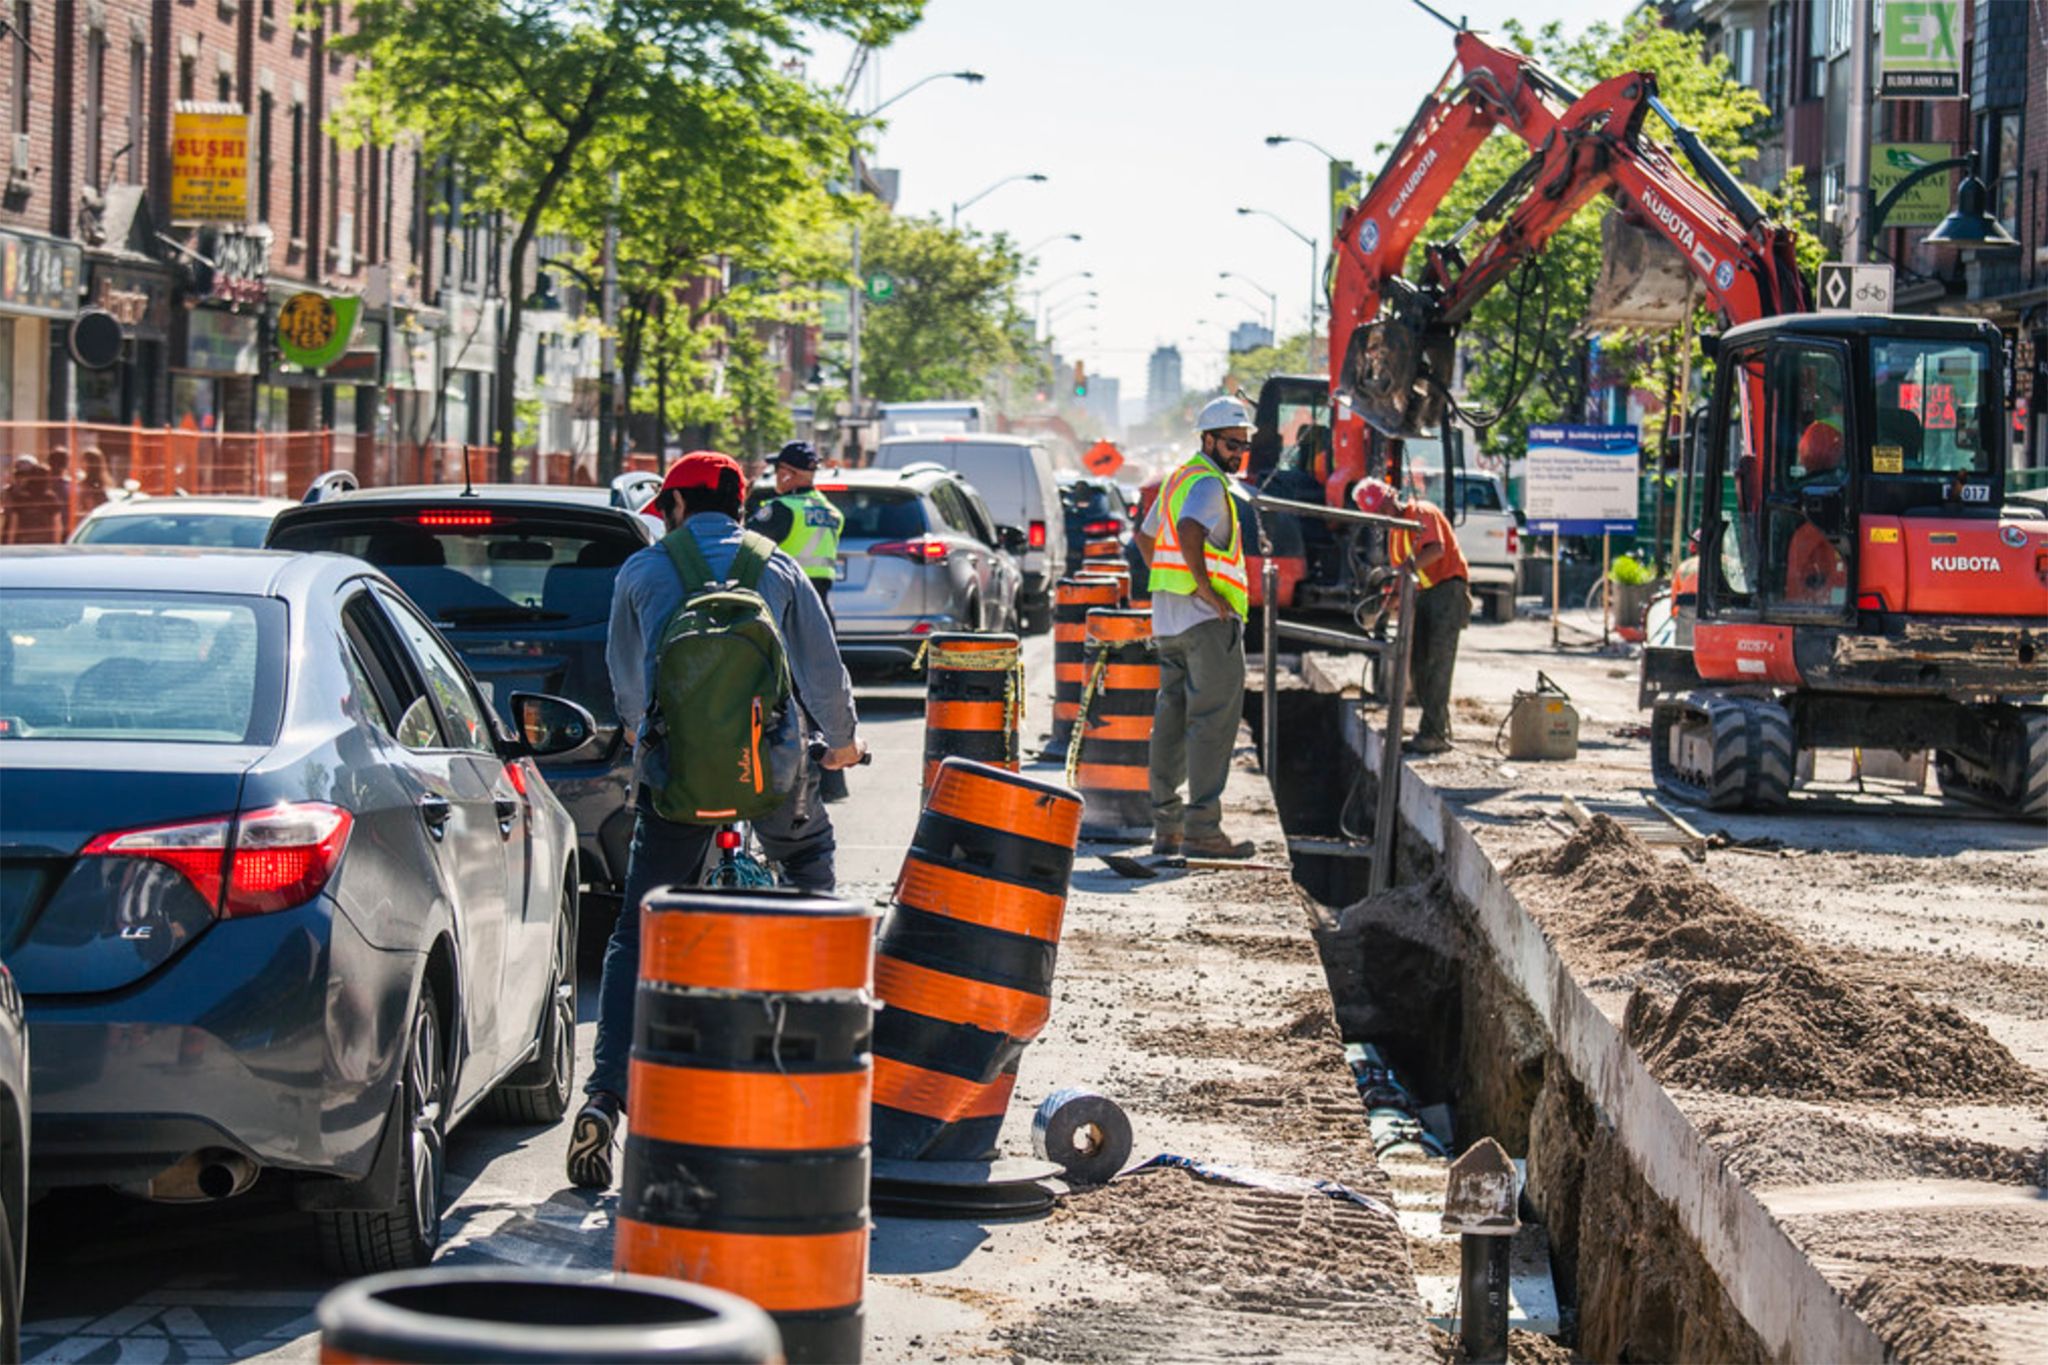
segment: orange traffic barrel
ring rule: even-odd
[[[1007,634],[942,633],[931,636],[925,650],[928,669],[923,789],[928,791],[939,764],[948,757],[961,757],[1017,770],[1021,762],[1018,729],[1024,703],[1021,648],[1018,636]]]
[[[1119,591],[1117,602],[1113,605],[1128,606],[1131,593],[1131,571],[1120,555],[1117,559],[1103,561],[1090,565],[1086,572],[1093,575],[1099,575],[1111,577],[1117,580]]]
[[[616,1270],[694,1281],[739,1294],[772,1314],[791,1362],[858,1360],[863,1342],[862,1299],[867,1260],[871,1070],[873,910],[796,891],[665,888],[650,894],[642,909],[642,953],[627,1097],[628,1120],[614,1248]]]
[[[1161,682],[1148,611],[1095,609],[1087,614],[1088,681],[1068,760],[1068,776],[1085,800],[1085,830],[1091,834],[1124,833],[1151,829],[1150,748],[1155,703]]]
[[[347,1283],[324,1296],[318,1308],[321,1365],[467,1365],[471,1362],[509,1362],[515,1365],[579,1365],[583,1362],[769,1362],[783,1359],[775,1325],[759,1308],[734,1294],[700,1284],[638,1276],[618,1276],[606,1281],[572,1278],[565,1273],[507,1267],[429,1268],[372,1276]]]
[[[1083,561],[1101,561],[1120,560],[1123,554],[1121,541],[1114,537],[1090,537],[1083,546]]]
[[[1085,659],[1084,648],[1087,611],[1094,607],[1113,607],[1119,604],[1121,588],[1112,575],[1087,573],[1060,579],[1055,587],[1053,618],[1054,680],[1055,684],[1052,733],[1045,752],[1047,758],[1064,759],[1085,681]]]
[[[873,1148],[881,1158],[982,1161],[992,1156],[1025,1046],[1040,1033],[1049,1016],[1053,973],[1082,811],[1080,794],[1062,785],[959,759],[947,759],[939,769],[902,868],[877,950],[876,987],[884,1007],[876,1019]]]

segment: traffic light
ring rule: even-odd
[[[1074,365],[1073,376],[1073,393],[1076,398],[1086,398],[1088,390],[1088,381],[1084,363],[1077,360]]]

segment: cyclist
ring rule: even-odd
[[[640,903],[652,888],[668,885],[697,886],[716,826],[674,823],[658,816],[644,787],[636,792],[637,816],[621,907],[604,959],[592,1071],[585,1088],[589,1098],[574,1120],[567,1162],[569,1180],[583,1188],[605,1188],[611,1183],[613,1140],[625,1093],[640,945]],[[852,687],[818,595],[808,590],[797,562],[777,550],[760,577],[758,589],[781,631],[797,701],[825,744],[824,768],[842,768],[858,762],[866,746],[858,740]],[[640,742],[652,692],[662,626],[684,603],[684,586],[665,547],[658,544],[639,550],[620,567],[615,586],[607,656],[621,724]],[[740,548],[744,476],[738,463],[723,453],[699,450],[672,464],[653,503],[672,535],[682,529],[694,538],[713,574],[727,575]],[[753,829],[792,885],[824,895],[835,890],[834,836],[829,816],[817,800],[818,771],[807,764],[804,777],[783,807],[755,821]]]

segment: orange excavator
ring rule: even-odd
[[[1577,93],[1528,57],[1459,28],[1454,61],[1340,229],[1331,266],[1327,505],[1341,507],[1366,473],[1398,475],[1403,442],[1454,428],[1453,370],[1457,335],[1481,297],[1507,281],[1595,196],[1605,195],[1627,224],[1672,249],[1721,321],[1708,422],[1689,445],[1700,570],[1691,645],[1646,653],[1655,780],[1665,792],[1706,808],[1776,808],[1790,800],[1804,749],[1933,750],[1943,790],[2027,818],[2048,815],[2048,522],[2037,505],[2009,499],[2002,335],[1985,321],[1812,312],[1790,230],[1769,220],[1733,175],[1660,101],[1652,74],[1626,73]],[[1497,128],[1521,138],[1530,155],[1471,219],[1444,241],[1426,243],[1411,279],[1410,252],[1442,198]],[[1260,419],[1300,401],[1301,376],[1276,376],[1258,402]],[[1645,135],[1654,120],[1672,145]]]

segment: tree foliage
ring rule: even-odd
[[[865,305],[862,335],[862,369],[866,395],[885,402],[981,396],[1001,373],[1035,365],[1031,320],[1017,307],[1015,294],[1023,262],[1014,244],[1002,233],[989,238],[970,230],[948,228],[935,218],[908,218],[873,211],[864,224],[862,273],[887,273],[895,282],[893,297]]]
[[[1584,419],[1589,383],[1652,387],[1661,395],[1679,343],[1675,333],[1606,336],[1598,348],[1600,371],[1591,374],[1593,349],[1581,332],[1602,260],[1600,221],[1612,206],[1603,196],[1585,206],[1520,276],[1496,289],[1478,305],[1463,333],[1467,390],[1474,407],[1495,411],[1521,393],[1518,406],[1485,436],[1484,446],[1497,456],[1519,456],[1529,424]],[[1654,73],[1662,101],[1741,179],[1758,154],[1751,140],[1771,113],[1757,92],[1736,79],[1725,56],[1705,56],[1702,35],[1667,29],[1645,10],[1618,28],[1601,22],[1570,38],[1555,21],[1533,32],[1514,22],[1506,26],[1509,40],[1578,90],[1632,70]],[[1521,138],[1499,130],[1480,149],[1421,235],[1411,269],[1419,268],[1421,243],[1447,239],[1529,155]],[[1766,214],[1801,229],[1801,264],[1809,271],[1822,252],[1796,175],[1773,191],[1750,187]],[[1662,130],[1649,119],[1643,136],[1656,137]],[[1498,224],[1481,224],[1479,241]]]

